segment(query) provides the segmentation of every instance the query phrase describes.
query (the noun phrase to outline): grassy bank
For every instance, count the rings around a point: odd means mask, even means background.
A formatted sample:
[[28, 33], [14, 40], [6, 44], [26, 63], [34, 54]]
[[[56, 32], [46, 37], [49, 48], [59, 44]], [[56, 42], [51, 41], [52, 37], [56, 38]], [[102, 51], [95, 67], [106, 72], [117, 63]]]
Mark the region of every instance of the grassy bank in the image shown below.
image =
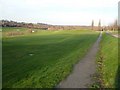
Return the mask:
[[3, 87], [15, 87], [19, 88], [36, 87], [40, 87], [38, 88], [44, 87], [44, 88], [48, 87], [50, 88], [55, 86], [69, 74], [74, 64], [80, 60], [86, 53], [91, 46], [96, 40], [98, 36], [98, 33], [91, 31], [88, 30], [84, 31], [80, 30], [74, 31], [64, 30], [66, 31], [42, 31], [38, 33], [24, 36], [10, 37], [3, 37], [3, 83]]
[[113, 37], [104, 33], [100, 44], [100, 49], [98, 54], [97, 57], [98, 70], [99, 76], [98, 82], [100, 83], [101, 87], [108, 88], [114, 88], [118, 87], [118, 38]]

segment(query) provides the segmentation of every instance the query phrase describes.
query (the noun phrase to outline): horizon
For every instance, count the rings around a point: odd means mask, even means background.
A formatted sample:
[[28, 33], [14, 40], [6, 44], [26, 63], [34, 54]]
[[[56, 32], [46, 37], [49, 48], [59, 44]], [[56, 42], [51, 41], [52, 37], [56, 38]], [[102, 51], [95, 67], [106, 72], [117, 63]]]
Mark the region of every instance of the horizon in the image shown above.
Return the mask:
[[115, 18], [116, 20], [118, 16], [118, 1], [120, 0], [105, 0], [107, 1], [101, 0], [90, 0], [92, 1], [84, 0], [85, 1], [77, 0], [70, 0], [72, 1], [66, 0], [67, 1], [63, 0], [59, 1], [55, 0], [43, 0], [45, 1], [38, 0], [34, 1], [36, 0], [1, 0], [2, 6], [1, 5], [2, 11], [2, 19], [6, 20], [10, 20], [19, 22], [34, 23], [43, 23], [53, 25], [70, 25], [76, 26], [74, 25], [81, 26], [90, 26], [93, 19], [96, 27], [97, 26], [100, 19], [101, 21], [102, 26], [106, 25], [105, 26], [110, 24], [114, 22]]
[[[55, 26], [84, 26], [82, 27], [86, 26], [91, 27], [91, 23], [90, 25], [66, 25], [68, 24], [64, 25], [65, 24], [61, 25], [58, 25], [46, 23], [37, 22], [37, 23], [28, 22], [20, 21], [8, 20], [3, 20], [5, 21], [9, 21], [10, 22], [11, 21], [19, 23], [26, 23], [27, 24], [28, 23], [37, 24], [41, 23], [39, 24], [43, 24]], [[94, 25], [94, 27], [98, 27], [98, 25]], [[103, 27], [106, 25], [101, 25]], [[1, 19], [0, 21], [2, 21]], [[106, 26], [108, 26], [107, 24]]]

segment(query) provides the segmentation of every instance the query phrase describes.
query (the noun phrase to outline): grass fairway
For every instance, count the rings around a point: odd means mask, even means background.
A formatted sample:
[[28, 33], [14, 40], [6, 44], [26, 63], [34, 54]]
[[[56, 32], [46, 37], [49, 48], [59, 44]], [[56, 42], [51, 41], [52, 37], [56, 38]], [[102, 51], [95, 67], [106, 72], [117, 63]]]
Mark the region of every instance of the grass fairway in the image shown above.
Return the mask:
[[100, 48], [97, 58], [99, 67], [98, 69], [100, 74], [101, 74], [100, 81], [101, 79], [101, 83], [104, 88], [114, 88], [118, 87], [118, 38], [113, 37], [104, 33], [101, 41]]
[[7, 32], [18, 31], [18, 30], [21, 31], [26, 31], [27, 29], [28, 28], [16, 27], [3, 27], [2, 30], [2, 32]]
[[3, 37], [3, 84], [3, 88], [7, 87], [26, 88], [31, 87], [46, 88], [50, 88], [55, 86], [69, 74], [74, 64], [76, 63], [82, 58], [97, 39], [99, 33], [93, 31], [87, 30], [82, 31], [78, 30], [74, 31], [67, 30], [63, 31], [41, 31], [35, 34], [13, 37]]

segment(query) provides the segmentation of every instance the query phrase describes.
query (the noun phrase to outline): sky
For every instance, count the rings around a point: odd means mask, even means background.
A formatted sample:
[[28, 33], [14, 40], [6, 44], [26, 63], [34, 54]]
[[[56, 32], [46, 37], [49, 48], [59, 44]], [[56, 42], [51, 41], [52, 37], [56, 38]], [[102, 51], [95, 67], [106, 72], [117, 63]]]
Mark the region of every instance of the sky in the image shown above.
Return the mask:
[[120, 27], [120, 2], [119, 0], [118, 9], [118, 24]]
[[100, 19], [102, 24], [103, 25], [107, 25], [112, 23], [118, 16], [118, 1], [120, 0], [0, 0], [1, 17], [0, 19], [4, 19], [16, 21], [25, 22], [40, 23], [44, 23], [56, 25], [91, 25], [92, 20], [94, 20], [95, 25], [97, 25]]

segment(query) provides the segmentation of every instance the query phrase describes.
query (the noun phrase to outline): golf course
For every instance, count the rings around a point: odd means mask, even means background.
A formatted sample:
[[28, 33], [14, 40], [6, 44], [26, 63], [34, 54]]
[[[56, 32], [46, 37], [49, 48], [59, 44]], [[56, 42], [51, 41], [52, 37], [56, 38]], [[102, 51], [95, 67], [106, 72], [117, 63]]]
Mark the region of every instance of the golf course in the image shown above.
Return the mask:
[[[70, 75], [73, 70], [73, 68], [76, 64], [82, 60], [92, 47], [93, 45], [97, 40], [100, 34], [100, 32], [99, 31], [87, 30], [56, 30], [52, 31], [48, 30], [41, 30], [37, 29], [37, 32], [29, 33], [27, 32], [28, 28], [18, 28], [10, 27], [10, 29], [8, 28], [2, 28], [3, 32], [2, 43], [3, 57], [2, 55], [3, 61], [3, 66], [2, 64], [3, 72], [3, 88], [53, 88], [57, 86], [60, 82], [64, 80]], [[98, 75], [97, 79], [93, 87], [97, 87], [97, 88], [101, 87], [108, 88], [115, 88], [119, 86], [119, 82], [117, 81], [119, 76], [118, 65], [118, 38], [112, 36], [104, 32], [103, 32], [100, 43], [98, 52], [96, 53], [97, 55], [95, 56], [96, 60], [97, 71], [95, 73], [99, 74]], [[12, 32], [21, 32], [25, 33], [21, 35], [18, 34], [10, 36], [7, 34]]]
[[[99, 32], [97, 32], [90, 30], [75, 30], [49, 31], [41, 30], [40, 32], [24, 35], [11, 37], [3, 36], [3, 41], [2, 39], [3, 47], [2, 45], [3, 51], [3, 87], [14, 87], [18, 88], [20, 87], [25, 88], [29, 87], [50, 88], [55, 86], [62, 80], [69, 75], [72, 69], [73, 65], [79, 61], [80, 59], [84, 57], [84, 56], [91, 47], [93, 44], [97, 39], [99, 35]], [[3, 28], [3, 34], [5, 30], [8, 30], [5, 28]]]
[[41, 89], [60, 90], [73, 89], [82, 90], [86, 89], [91, 90], [93, 89], [98, 90], [112, 90], [120, 90], [120, 57], [119, 53], [120, 49], [120, 0], [0, 0], [1, 8], [0, 31], [0, 54], [0, 68], [0, 89], [2, 90], [13, 89], [17, 90], [18, 89]]

